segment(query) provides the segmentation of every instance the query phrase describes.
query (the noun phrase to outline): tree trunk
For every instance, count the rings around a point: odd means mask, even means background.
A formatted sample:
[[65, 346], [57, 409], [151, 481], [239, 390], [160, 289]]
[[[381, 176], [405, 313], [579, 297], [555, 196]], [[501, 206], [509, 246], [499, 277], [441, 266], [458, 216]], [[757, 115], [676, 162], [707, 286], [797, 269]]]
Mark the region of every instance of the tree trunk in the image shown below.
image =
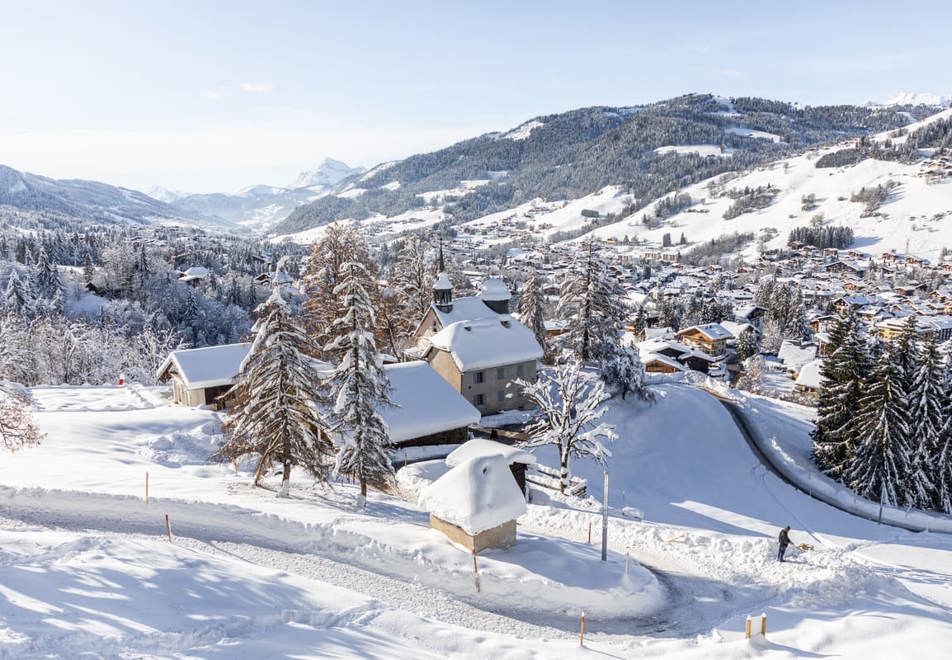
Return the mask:
[[283, 460], [282, 481], [282, 485], [278, 496], [285, 497], [289, 496], [290, 483], [291, 461], [290, 442], [285, 437], [283, 444]]
[[568, 488], [570, 479], [569, 474], [569, 454], [566, 448], [561, 452], [560, 461], [560, 492], [564, 494]]
[[360, 495], [364, 497], [366, 497], [367, 493], [367, 485], [366, 481], [362, 478], [360, 480]]

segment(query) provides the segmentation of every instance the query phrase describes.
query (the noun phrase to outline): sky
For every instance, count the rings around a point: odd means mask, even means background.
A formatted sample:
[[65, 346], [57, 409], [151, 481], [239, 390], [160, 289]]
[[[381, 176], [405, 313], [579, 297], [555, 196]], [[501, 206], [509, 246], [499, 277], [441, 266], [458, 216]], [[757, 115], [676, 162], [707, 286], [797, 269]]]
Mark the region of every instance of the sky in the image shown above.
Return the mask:
[[229, 192], [250, 184], [285, 185], [327, 156], [365, 166], [431, 150], [490, 131], [509, 129], [532, 117], [592, 105], [633, 105], [693, 92], [756, 96], [814, 104], [855, 103], [889, 98], [901, 90], [952, 95], [952, 2], [745, 2], [534, 1], [528, 0], [305, 2], [179, 1], [145, 2], [0, 0], [0, 164], [57, 178], [87, 178], [144, 190], [154, 185], [192, 192]]

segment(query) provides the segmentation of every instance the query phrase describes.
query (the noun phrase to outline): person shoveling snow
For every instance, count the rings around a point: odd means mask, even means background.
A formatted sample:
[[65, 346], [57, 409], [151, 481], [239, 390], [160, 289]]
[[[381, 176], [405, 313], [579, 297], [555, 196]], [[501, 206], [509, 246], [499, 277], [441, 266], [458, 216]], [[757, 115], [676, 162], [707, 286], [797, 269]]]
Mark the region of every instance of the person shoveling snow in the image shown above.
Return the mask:
[[779, 543], [778, 559], [780, 562], [784, 562], [784, 557], [787, 547], [792, 543], [789, 535], [790, 527], [789, 525], [781, 529], [778, 539]]

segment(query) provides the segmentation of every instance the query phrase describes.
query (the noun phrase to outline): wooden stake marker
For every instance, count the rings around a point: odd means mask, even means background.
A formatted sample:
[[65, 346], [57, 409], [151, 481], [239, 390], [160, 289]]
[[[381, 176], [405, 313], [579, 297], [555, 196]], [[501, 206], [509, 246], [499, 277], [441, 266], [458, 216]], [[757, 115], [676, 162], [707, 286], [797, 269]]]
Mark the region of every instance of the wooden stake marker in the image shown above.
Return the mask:
[[589, 521], [588, 528], [588, 540], [587, 542], [590, 546], [592, 542], [592, 537], [591, 533], [592, 529], [592, 525]]
[[585, 628], [585, 613], [583, 609], [580, 618], [580, 646], [584, 646]]
[[745, 638], [749, 640], [751, 637], [752, 620], [749, 615], [746, 620]]
[[481, 588], [480, 579], [478, 571], [477, 560], [477, 554], [475, 548], [472, 548], [472, 554], [474, 578], [475, 589], [477, 593], [481, 593]]
[[165, 518], [168, 540], [171, 544], [173, 541], [172, 531], [171, 524], [169, 514], [165, 513]]

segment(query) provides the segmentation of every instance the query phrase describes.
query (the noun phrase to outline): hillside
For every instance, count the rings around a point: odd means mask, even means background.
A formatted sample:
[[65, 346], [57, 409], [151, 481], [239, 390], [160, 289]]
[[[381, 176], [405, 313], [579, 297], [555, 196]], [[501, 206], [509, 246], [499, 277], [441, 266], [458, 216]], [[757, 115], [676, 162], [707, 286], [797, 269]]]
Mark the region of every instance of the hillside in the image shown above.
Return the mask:
[[[682, 232], [689, 244], [684, 250], [726, 234], [750, 232], [766, 239], [766, 248], [784, 247], [791, 228], [818, 223], [851, 227], [856, 237], [854, 247], [873, 253], [892, 250], [909, 253], [936, 261], [943, 246], [952, 246], [952, 110], [947, 110], [895, 132], [884, 132], [863, 140], [852, 140], [763, 165], [750, 171], [728, 172], [677, 191], [691, 198], [684, 208], [666, 217], [657, 218], [658, 205], [668, 196], [661, 196], [630, 217], [594, 230], [589, 235], [604, 238], [637, 240], [660, 245], [665, 234], [671, 233], [676, 242]], [[746, 252], [753, 257], [757, 248], [752, 242]], [[645, 216], [654, 219], [651, 227], [645, 226]], [[755, 201], [758, 190], [765, 194], [761, 201]]]
[[222, 219], [190, 212], [153, 198], [140, 192], [99, 182], [73, 179], [59, 180], [20, 171], [0, 164], [0, 205], [29, 212], [37, 212], [77, 219], [112, 224], [120, 223], [143, 224], [163, 223], [168, 224], [197, 225], [212, 228], [237, 229], [232, 224]]
[[582, 198], [614, 184], [636, 199], [651, 199], [671, 190], [729, 171], [753, 167], [818, 146], [877, 131], [895, 129], [935, 111], [925, 106], [835, 106], [807, 107], [755, 98], [724, 98], [705, 94], [684, 96], [652, 104], [630, 107], [593, 107], [534, 118], [509, 131], [483, 135], [430, 153], [380, 165], [363, 174], [344, 180], [342, 193], [325, 196], [298, 208], [272, 230], [274, 234], [289, 234], [312, 229], [339, 219], [391, 218], [403, 214], [441, 211], [452, 224], [517, 207], [538, 198], [549, 201]]
[[266, 231], [293, 212], [298, 206], [311, 202], [334, 191], [343, 179], [363, 174], [363, 167], [351, 167], [340, 161], [325, 158], [314, 170], [301, 172], [293, 183], [286, 186], [252, 185], [234, 193], [184, 194], [175, 196], [171, 202], [177, 207], [191, 213], [218, 217], [255, 231]]

